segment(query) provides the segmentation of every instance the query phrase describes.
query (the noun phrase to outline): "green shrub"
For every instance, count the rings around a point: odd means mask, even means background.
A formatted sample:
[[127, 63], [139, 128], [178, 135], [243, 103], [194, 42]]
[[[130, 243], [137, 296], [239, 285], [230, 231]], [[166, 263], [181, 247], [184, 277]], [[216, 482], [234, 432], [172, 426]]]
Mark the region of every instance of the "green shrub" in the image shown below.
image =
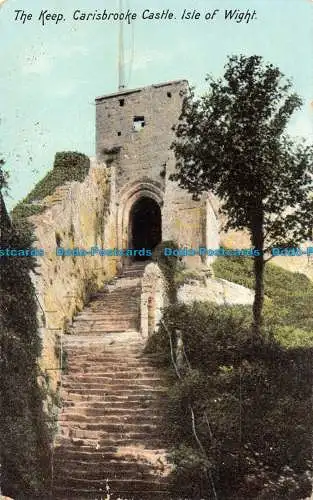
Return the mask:
[[175, 303], [177, 294], [177, 289], [175, 281], [175, 276], [177, 272], [182, 265], [178, 258], [175, 255], [167, 256], [163, 253], [165, 248], [179, 249], [176, 243], [172, 241], [165, 241], [158, 244], [153, 251], [152, 259], [158, 264], [162, 271], [166, 279], [168, 288], [167, 292], [170, 303]]
[[[172, 305], [164, 310], [164, 323], [172, 335], [174, 354], [176, 350], [176, 330], [180, 330], [190, 367], [181, 371], [182, 379], [171, 384], [166, 419], [169, 438], [175, 450], [180, 446], [178, 455], [171, 455], [174, 464], [173, 485], [179, 485], [181, 495], [193, 498], [213, 498], [211, 482], [207, 479], [211, 473], [219, 498], [227, 499], [240, 498], [273, 498], [300, 499], [310, 494], [310, 486], [307, 477], [312, 465], [311, 448], [311, 432], [313, 421], [311, 408], [312, 362], [313, 348], [291, 346], [287, 349], [281, 346], [264, 327], [262, 339], [253, 340], [251, 329], [251, 312], [249, 307], [228, 307], [196, 302], [191, 305]], [[159, 333], [152, 336], [149, 345], [157, 348], [163, 362], [171, 366], [168, 335], [162, 324]], [[205, 450], [205, 455], [199, 449], [192, 429], [190, 405], [194, 411], [197, 434]], [[199, 457], [199, 461], [192, 458], [193, 453]]]
[[208, 490], [208, 479], [207, 472], [210, 466], [209, 461], [200, 453], [192, 447], [181, 444], [171, 453], [171, 460], [175, 466], [175, 471], [171, 478], [171, 489], [181, 498], [185, 498], [187, 497], [194, 500], [203, 499], [203, 491]]

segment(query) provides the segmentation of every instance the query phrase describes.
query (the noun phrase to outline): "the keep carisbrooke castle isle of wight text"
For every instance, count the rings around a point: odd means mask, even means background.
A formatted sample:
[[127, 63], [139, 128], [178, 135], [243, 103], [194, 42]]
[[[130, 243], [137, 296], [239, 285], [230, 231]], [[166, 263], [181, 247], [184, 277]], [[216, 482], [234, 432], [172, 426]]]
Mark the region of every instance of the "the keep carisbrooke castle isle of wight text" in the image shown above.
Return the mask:
[[83, 22], [123, 22], [130, 24], [136, 20], [162, 22], [173, 22], [177, 21], [196, 22], [202, 21], [207, 22], [212, 22], [222, 20], [229, 22], [240, 24], [247, 24], [257, 19], [257, 15], [256, 10], [224, 9], [215, 8], [201, 11], [196, 9], [190, 10], [183, 8], [178, 11], [167, 9], [156, 11], [149, 9], [145, 9], [138, 11], [133, 11], [129, 9], [121, 12], [115, 11], [110, 11], [106, 9], [101, 10], [87, 11], [77, 9], [68, 15], [63, 12], [44, 9], [37, 12], [21, 9], [15, 9], [13, 19], [22, 24], [33, 22], [38, 22], [43, 26], [51, 24], [55, 24], [59, 25], [66, 21]]

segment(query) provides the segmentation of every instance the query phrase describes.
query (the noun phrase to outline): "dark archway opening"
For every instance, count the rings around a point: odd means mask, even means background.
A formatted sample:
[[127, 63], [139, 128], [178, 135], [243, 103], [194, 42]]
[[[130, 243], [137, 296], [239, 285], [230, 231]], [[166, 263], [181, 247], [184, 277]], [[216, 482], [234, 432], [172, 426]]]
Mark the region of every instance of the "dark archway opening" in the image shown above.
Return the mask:
[[[136, 250], [147, 249], [152, 251], [162, 239], [161, 216], [161, 211], [157, 202], [151, 198], [147, 197], [143, 197], [135, 202], [131, 210], [130, 218], [131, 240], [131, 247]], [[147, 260], [147, 256], [139, 255], [134, 256], [134, 260]]]

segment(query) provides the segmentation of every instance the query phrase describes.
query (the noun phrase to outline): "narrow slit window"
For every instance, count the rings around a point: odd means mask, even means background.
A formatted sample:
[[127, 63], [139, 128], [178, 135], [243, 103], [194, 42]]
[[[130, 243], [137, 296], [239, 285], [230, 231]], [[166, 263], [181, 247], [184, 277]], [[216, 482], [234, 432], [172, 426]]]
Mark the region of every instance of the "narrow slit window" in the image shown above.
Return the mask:
[[133, 119], [133, 130], [137, 132], [141, 130], [145, 125], [145, 121], [144, 116], [135, 116]]

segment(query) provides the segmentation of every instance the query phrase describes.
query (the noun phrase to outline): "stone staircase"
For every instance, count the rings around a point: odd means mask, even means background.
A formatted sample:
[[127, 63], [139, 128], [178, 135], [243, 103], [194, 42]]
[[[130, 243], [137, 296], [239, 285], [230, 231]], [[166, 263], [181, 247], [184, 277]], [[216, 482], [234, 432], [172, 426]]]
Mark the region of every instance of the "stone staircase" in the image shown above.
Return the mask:
[[153, 365], [153, 358], [143, 354], [144, 341], [138, 331], [140, 307], [140, 278], [145, 265], [140, 263], [124, 269], [123, 275], [94, 296], [91, 302], [75, 319], [70, 335], [65, 336], [64, 347], [68, 356], [68, 366], [67, 375], [63, 375], [61, 393], [63, 404], [59, 419], [59, 428], [54, 454], [53, 499], [106, 499], [109, 487], [110, 499], [145, 500], [165, 500], [169, 498], [167, 491], [167, 478], [170, 468], [166, 461], [166, 452], [162, 432], [162, 410], [164, 406], [166, 389], [162, 376]]

